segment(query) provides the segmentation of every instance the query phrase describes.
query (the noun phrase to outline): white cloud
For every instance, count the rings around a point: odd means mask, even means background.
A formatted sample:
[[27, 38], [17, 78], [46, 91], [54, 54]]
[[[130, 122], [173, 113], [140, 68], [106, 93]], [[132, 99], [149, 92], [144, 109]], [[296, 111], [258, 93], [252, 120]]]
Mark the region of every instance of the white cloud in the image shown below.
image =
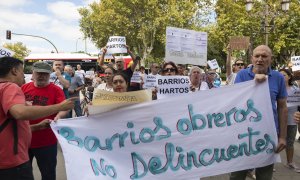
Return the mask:
[[23, 28], [32, 28], [32, 27], [36, 28], [40, 28], [42, 25], [43, 24], [50, 20], [50, 18], [44, 15], [39, 14], [35, 13], [30, 13], [20, 12], [12, 10], [7, 9], [9, 10], [1, 9], [0, 7], [0, 21], [5, 27], [9, 28], [13, 28], [15, 27], [20, 29]]
[[79, 20], [80, 16], [78, 10], [78, 8], [81, 6], [76, 6], [76, 5], [70, 2], [60, 1], [53, 3], [48, 3], [47, 6], [48, 11], [50, 11], [55, 17], [59, 19], [72, 20]]
[[27, 1], [25, 0], [1, 0], [0, 3], [0, 7], [14, 7], [19, 6], [19, 7], [24, 5], [28, 3], [28, 0]]
[[68, 40], [75, 40], [80, 37], [82, 36], [82, 34], [79, 29], [79, 26], [77, 25], [71, 24], [73, 25], [66, 24], [65, 22], [57, 20], [53, 20], [49, 25], [48, 30], [51, 32], [56, 34], [62, 38]]
[[[6, 30], [10, 30], [15, 33], [29, 34], [41, 36], [46, 38], [53, 42], [60, 52], [73, 52], [76, 48], [76, 39], [84, 37], [80, 29], [78, 21], [80, 17], [77, 9], [89, 1], [83, 0], [81, 4], [75, 4], [72, 2], [59, 1], [54, 3], [49, 3], [52, 1], [43, 1], [47, 9], [42, 11], [39, 10], [35, 11], [36, 6], [30, 6], [30, 4], [34, 3], [38, 0], [0, 0], [0, 44], [21, 42], [33, 53], [48, 52], [54, 49], [49, 43], [42, 39], [23, 36], [12, 35], [12, 40], [6, 40], [5, 37]], [[97, 48], [89, 41], [87, 41], [87, 52], [98, 52]], [[78, 49], [83, 50], [85, 49], [85, 45], [84, 41], [78, 41]]]

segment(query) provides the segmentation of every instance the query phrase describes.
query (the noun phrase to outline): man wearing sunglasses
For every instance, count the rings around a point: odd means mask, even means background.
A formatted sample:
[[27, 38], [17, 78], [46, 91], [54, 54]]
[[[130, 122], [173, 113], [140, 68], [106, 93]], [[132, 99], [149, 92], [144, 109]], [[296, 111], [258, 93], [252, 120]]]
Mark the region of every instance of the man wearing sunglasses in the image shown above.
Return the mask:
[[158, 73], [160, 69], [160, 67], [157, 63], [153, 63], [150, 68], [151, 72], [149, 75], [154, 75], [155, 76], [160, 75]]
[[245, 64], [244, 64], [243, 60], [239, 59], [237, 59], [233, 65], [232, 67], [231, 64], [231, 60], [232, 50], [230, 46], [231, 45], [228, 45], [227, 50], [228, 51], [226, 63], [226, 72], [227, 84], [230, 85], [234, 84], [235, 79], [238, 72], [243, 69], [245, 68]]

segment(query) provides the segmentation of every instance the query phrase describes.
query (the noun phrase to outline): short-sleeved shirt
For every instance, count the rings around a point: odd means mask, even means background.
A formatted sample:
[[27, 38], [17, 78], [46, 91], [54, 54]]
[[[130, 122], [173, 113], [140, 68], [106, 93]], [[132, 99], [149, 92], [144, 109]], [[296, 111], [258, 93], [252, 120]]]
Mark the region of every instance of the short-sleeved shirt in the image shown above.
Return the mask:
[[[297, 106], [290, 106], [292, 107], [288, 107], [288, 123], [286, 124], [291, 125], [297, 125], [295, 121], [294, 122], [294, 117], [293, 117], [295, 112], [297, 111]], [[288, 96], [292, 96], [294, 95], [294, 91], [298, 91], [299, 89], [299, 88], [295, 86], [292, 86], [288, 89], [287, 90]]]
[[[66, 99], [70, 97], [69, 95], [68, 88], [64, 88], [63, 86], [60, 82], [57, 76], [56, 76], [55, 72], [54, 72], [50, 74], [50, 82], [52, 82], [63, 90], [64, 94]], [[70, 82], [71, 85], [71, 76], [68, 74], [63, 72], [62, 74], [63, 78], [64, 78]]]
[[[78, 75], [75, 74], [72, 78], [71, 76], [71, 84], [69, 88], [69, 89], [74, 90], [81, 86], [83, 86], [83, 83], [81, 79]], [[70, 94], [70, 97], [79, 97], [79, 91], [76, 92], [72, 94]]]
[[[285, 82], [283, 75], [277, 71], [275, 71], [270, 68], [268, 70], [268, 81], [270, 93], [271, 100], [273, 113], [274, 117], [275, 125], [276, 125], [277, 133], [279, 133], [279, 122], [277, 108], [277, 101], [278, 99], [287, 98], [287, 93], [286, 89]], [[253, 70], [253, 66], [252, 66], [249, 68], [241, 70], [237, 73], [237, 78], [236, 76], [235, 83], [237, 83], [252, 80], [254, 79], [255, 75], [252, 71]]]
[[[44, 106], [57, 104], [65, 100], [65, 97], [63, 92], [61, 88], [51, 83], [45, 87], [40, 88], [36, 87], [35, 87], [33, 82], [26, 84], [22, 86], [22, 89], [25, 95], [26, 101], [32, 101], [32, 105]], [[57, 143], [57, 140], [54, 134], [51, 129], [52, 128], [47, 128], [45, 129], [44, 129], [32, 132], [32, 139], [30, 148], [36, 148], [49, 146], [53, 145]], [[30, 121], [30, 124], [36, 124], [44, 120], [45, 119], [54, 119], [56, 115], [57, 114], [54, 114], [47, 117], [42, 118]]]
[[[9, 123], [3, 130], [0, 134], [0, 169], [5, 169], [15, 167], [24, 163], [28, 161], [29, 159], [28, 153], [28, 149], [30, 145], [31, 137], [31, 132], [29, 122], [25, 120], [17, 120], [18, 136], [18, 153], [14, 155], [13, 145], [14, 147], [14, 139], [13, 132], [12, 123]], [[9, 117], [11, 117], [9, 113], [9, 109], [15, 105], [20, 104], [25, 104], [25, 98], [23, 93], [20, 87], [13, 83], [0, 83], [0, 102], [1, 106], [0, 113], [0, 125]]]
[[75, 75], [78, 75], [84, 84], [85, 72], [84, 70], [76, 70], [75, 73]]

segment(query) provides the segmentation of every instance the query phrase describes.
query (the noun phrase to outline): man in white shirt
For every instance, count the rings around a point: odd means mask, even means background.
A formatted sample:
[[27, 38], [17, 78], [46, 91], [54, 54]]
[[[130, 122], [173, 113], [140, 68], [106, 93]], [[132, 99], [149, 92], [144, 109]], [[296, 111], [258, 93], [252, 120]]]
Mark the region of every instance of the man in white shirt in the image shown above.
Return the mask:
[[83, 85], [85, 82], [84, 80], [85, 76], [85, 71], [81, 69], [81, 65], [79, 64], [77, 64], [77, 71], [76, 69], [75, 74], [79, 76], [82, 81]]

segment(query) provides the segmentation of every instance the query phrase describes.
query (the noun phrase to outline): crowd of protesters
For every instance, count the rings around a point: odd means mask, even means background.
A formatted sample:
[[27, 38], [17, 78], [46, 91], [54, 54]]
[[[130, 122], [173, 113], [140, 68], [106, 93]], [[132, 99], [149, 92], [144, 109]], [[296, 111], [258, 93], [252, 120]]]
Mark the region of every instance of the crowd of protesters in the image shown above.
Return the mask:
[[[33, 64], [33, 71], [32, 82], [24, 84], [22, 61], [8, 57], [0, 59], [0, 99], [2, 107], [0, 111], [0, 143], [0, 179], [20, 179], [33, 179], [31, 165], [33, 159], [35, 157], [43, 180], [55, 180], [56, 172], [57, 141], [49, 126], [52, 120], [71, 117], [74, 115], [83, 116], [79, 98], [81, 93], [92, 99], [94, 88], [119, 93], [131, 91], [142, 90], [146, 74], [144, 66], [138, 66], [140, 58], [134, 55], [127, 45], [127, 52], [134, 62], [126, 69], [123, 57], [114, 58], [114, 63], [104, 64], [104, 60], [107, 49], [102, 47], [102, 54], [99, 58], [99, 66], [105, 71], [102, 78], [97, 73], [91, 74], [86, 74], [79, 64], [75, 67], [68, 65], [64, 66], [64, 62], [60, 60], [54, 61], [52, 67], [44, 62], [37, 62]], [[272, 51], [268, 46], [261, 45], [254, 49], [251, 63], [248, 67], [242, 59], [236, 59], [232, 65], [232, 51], [229, 45], [227, 48], [228, 52], [226, 63], [226, 82], [221, 85], [222, 81], [216, 70], [208, 67], [193, 66], [189, 67], [183, 64], [176, 64], [171, 61], [160, 63], [151, 63], [149, 75], [158, 76], [187, 76], [190, 80], [190, 92], [194, 93], [198, 91], [207, 90], [254, 79], [258, 82], [264, 81], [268, 77], [272, 106], [278, 138], [277, 154], [286, 147], [287, 161], [287, 167], [297, 172], [300, 170], [293, 161], [293, 146], [297, 130], [297, 125], [300, 121], [300, 114], [295, 107], [287, 108], [286, 100], [292, 90], [298, 90], [297, 81], [293, 81], [293, 75], [290, 69], [271, 70]], [[265, 167], [260, 167], [253, 170], [246, 170], [231, 173], [230, 180], [245, 179], [248, 174], [253, 178], [271, 180], [274, 169], [273, 164]], [[141, 79], [140, 83], [130, 81], [135, 71], [139, 72]], [[18, 127], [19, 142], [16, 146], [13, 126]], [[153, 100], [157, 99], [157, 91], [153, 89]], [[2, 129], [2, 125], [8, 121], [13, 121], [8, 125]], [[2, 142], [7, 142], [6, 147], [2, 146]], [[73, 114], [69, 109], [74, 109]], [[10, 101], [4, 100], [4, 96]], [[24, 167], [24, 171], [19, 170]]]

